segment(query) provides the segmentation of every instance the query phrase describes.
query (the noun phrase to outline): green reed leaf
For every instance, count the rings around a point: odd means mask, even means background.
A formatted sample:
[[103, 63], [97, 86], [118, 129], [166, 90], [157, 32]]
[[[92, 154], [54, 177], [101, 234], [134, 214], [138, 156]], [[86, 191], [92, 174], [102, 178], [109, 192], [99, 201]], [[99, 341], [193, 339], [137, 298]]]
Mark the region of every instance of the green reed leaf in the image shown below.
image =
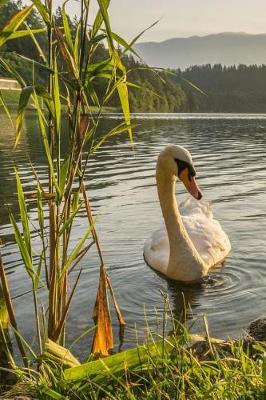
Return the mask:
[[117, 88], [118, 93], [120, 101], [124, 116], [125, 123], [127, 124], [128, 128], [127, 130], [128, 132], [131, 143], [133, 143], [133, 136], [131, 126], [130, 115], [129, 98], [127, 84], [124, 79], [123, 77], [118, 83]]
[[[25, 20], [24, 25], [26, 26], [27, 30], [29, 33], [35, 45], [38, 52], [44, 63], [47, 63], [47, 60], [43, 50], [40, 45], [35, 35], [37, 33], [36, 30], [31, 29]], [[47, 31], [47, 28], [43, 28], [44, 31]], [[31, 60], [34, 62], [35, 64], [35, 60]]]
[[17, 170], [15, 168], [16, 182], [17, 186], [17, 190], [19, 206], [21, 222], [22, 222], [23, 234], [24, 241], [26, 245], [28, 253], [31, 259], [31, 237], [29, 225], [29, 219], [27, 210], [26, 205], [23, 188], [21, 182], [19, 175]]
[[74, 54], [74, 46], [73, 42], [70, 28], [69, 23], [68, 17], [65, 10], [65, 2], [61, 10], [61, 14], [63, 23], [65, 38], [67, 45], [69, 50], [72, 55]]
[[44, 223], [44, 214], [42, 200], [42, 192], [40, 186], [40, 185], [38, 182], [37, 189], [37, 202], [38, 216], [38, 220], [41, 231], [41, 235], [43, 235]]
[[39, 261], [38, 263], [37, 270], [36, 270], [33, 282], [33, 286], [35, 291], [39, 288], [40, 279], [42, 267], [43, 259], [44, 255], [44, 251], [43, 249], [39, 257]]
[[42, 0], [32, 0], [32, 2], [37, 9], [41, 16], [44, 22], [48, 25], [50, 25], [50, 19], [49, 12], [47, 8], [41, 1]]
[[18, 114], [16, 120], [16, 139], [15, 146], [17, 145], [20, 139], [21, 134], [22, 130], [22, 126], [25, 114], [26, 109], [30, 99], [34, 91], [38, 94], [37, 95], [43, 99], [48, 109], [51, 113], [54, 118], [55, 112], [55, 110], [53, 101], [51, 97], [45, 88], [39, 85], [37, 86], [27, 86], [22, 89], [20, 96], [18, 108]]
[[21, 76], [13, 66], [6, 60], [1, 56], [0, 59], [0, 64], [4, 70], [5, 71], [9, 74], [11, 74], [19, 83], [22, 87], [26, 86], [26, 84], [22, 77]]
[[104, 40], [105, 38], [106, 40], [106, 34], [100, 34], [96, 36], [91, 38], [90, 40], [89, 35], [88, 36], [88, 46], [91, 46], [96, 44]]
[[160, 359], [164, 353], [170, 354], [174, 347], [174, 341], [167, 337], [167, 340], [160, 340], [153, 343], [124, 351], [95, 361], [91, 361], [82, 365], [66, 369], [64, 372], [65, 381], [75, 381], [89, 377], [94, 380], [94, 378], [104, 382], [108, 376], [122, 372], [129, 369], [146, 369], [146, 363], [150, 363], [151, 357]]
[[54, 67], [53, 86], [53, 93], [54, 107], [55, 113], [56, 131], [58, 139], [58, 146], [60, 146], [60, 133], [61, 113], [61, 108], [60, 93], [58, 75], [58, 71], [56, 57], [54, 59]]
[[62, 278], [66, 272], [67, 272], [71, 265], [75, 260], [82, 249], [83, 246], [86, 241], [91, 233], [93, 226], [89, 226], [86, 231], [83, 237], [75, 247], [72, 251], [68, 259], [61, 272], [60, 279], [62, 279]]
[[77, 27], [75, 36], [74, 43], [73, 54], [74, 60], [77, 66], [79, 63], [79, 57], [80, 53], [79, 52], [79, 47], [80, 31], [80, 22]]
[[108, 77], [111, 77], [111, 73], [113, 69], [113, 66], [109, 57], [108, 59], [100, 62], [99, 63], [89, 64], [87, 70], [87, 74], [86, 79], [92, 80], [94, 78], [99, 76], [100, 74], [105, 73], [109, 73]]
[[155, 26], [161, 20], [158, 20], [156, 21], [142, 31], [135, 37], [132, 40], [129, 44], [128, 47], [125, 47], [125, 50], [122, 52], [125, 53], [129, 50], [135, 54], [138, 58], [140, 58], [138, 54], [136, 52], [132, 47], [143, 34], [147, 31]]
[[79, 193], [77, 192], [76, 191], [73, 195], [71, 204], [71, 208], [74, 213], [78, 208], [80, 204]]
[[16, 242], [19, 248], [20, 253], [25, 266], [27, 272], [32, 280], [34, 279], [34, 272], [33, 268], [32, 259], [29, 253], [23, 237], [22, 236], [20, 232], [14, 217], [12, 213], [10, 213], [10, 220], [13, 227]]
[[38, 99], [36, 92], [34, 92], [34, 96], [35, 104], [37, 111], [39, 125], [43, 143], [47, 160], [49, 165], [54, 185], [56, 189], [58, 195], [60, 196], [60, 191], [59, 186], [57, 180], [55, 176], [54, 167], [53, 161], [50, 148], [48, 141], [46, 130], [44, 122], [45, 118], [40, 107]]
[[200, 93], [206, 96], [209, 96], [203, 91], [196, 85], [189, 80], [185, 79], [187, 78], [182, 78], [182, 80], [184, 80], [187, 84]]
[[[94, 22], [92, 30], [92, 37], [95, 37], [97, 34], [102, 25], [103, 21], [103, 16], [100, 7], [100, 9], [97, 14], [95, 19]], [[110, 0], [105, 0], [105, 7], [107, 10], [110, 2]]]
[[76, 209], [71, 213], [69, 217], [65, 222], [61, 228], [59, 232], [59, 236], [61, 236], [65, 231], [72, 223], [75, 217], [80, 209], [82, 205], [82, 203], [80, 203]]
[[46, 28], [38, 28], [40, 29], [24, 30], [20, 30], [15, 32], [10, 35], [9, 34], [8, 40], [11, 40], [21, 38], [26, 36], [33, 35], [47, 31], [46, 30]]
[[[12, 53], [13, 57], [27, 61], [29, 63], [34, 64], [34, 66], [38, 66], [42, 71], [42, 72], [49, 73], [53, 73], [53, 70], [46, 65], [35, 60], [29, 58], [21, 54], [19, 54], [14, 52]], [[25, 86], [26, 86], [26, 84], [22, 85]], [[43, 55], [43, 52], [42, 53]]]
[[67, 178], [68, 171], [69, 167], [69, 157], [64, 161], [63, 165], [60, 168], [60, 177], [59, 182], [60, 196], [61, 198], [64, 194], [64, 190]]
[[92, 105], [96, 105], [96, 106], [100, 107], [100, 102], [96, 92], [93, 86], [89, 80], [87, 80], [85, 88], [87, 89], [89, 97], [90, 97], [92, 101]]
[[22, 125], [24, 118], [26, 108], [33, 92], [33, 87], [31, 86], [27, 86], [22, 89], [20, 95], [18, 107], [18, 114], [16, 120], [16, 140], [15, 145], [17, 145], [19, 141], [21, 134], [22, 129]]
[[32, 11], [33, 5], [24, 8], [18, 12], [13, 16], [11, 18], [1, 30], [0, 33], [0, 47], [4, 45], [11, 35], [15, 33], [15, 32], [27, 17], [30, 13]]
[[112, 32], [108, 13], [108, 9], [110, 1], [108, 0], [97, 0], [105, 27], [107, 35], [108, 46], [111, 53], [115, 50], [112, 38]]
[[74, 75], [74, 76], [78, 81], [79, 75], [79, 69], [75, 59], [69, 50], [64, 37], [60, 29], [56, 26], [54, 27], [54, 31], [59, 47], [60, 51], [68, 67], [70, 73]]
[[[111, 137], [115, 136], [124, 132], [127, 132], [128, 130], [128, 124], [127, 124], [124, 122], [121, 123], [104, 135], [104, 137], [97, 141], [92, 150], [93, 152], [99, 149], [105, 141]], [[132, 124], [131, 127], [132, 129]]]
[[40, 85], [35, 85], [34, 88], [35, 93], [43, 100], [47, 108], [51, 114], [54, 119], [55, 117], [55, 109], [53, 99], [49, 93], [44, 87]]
[[133, 53], [137, 58], [140, 58], [136, 51], [131, 47], [132, 45], [133, 44], [129, 43], [124, 39], [114, 32], [111, 33], [113, 39], [120, 45], [123, 47], [124, 47], [124, 52], [129, 51]]

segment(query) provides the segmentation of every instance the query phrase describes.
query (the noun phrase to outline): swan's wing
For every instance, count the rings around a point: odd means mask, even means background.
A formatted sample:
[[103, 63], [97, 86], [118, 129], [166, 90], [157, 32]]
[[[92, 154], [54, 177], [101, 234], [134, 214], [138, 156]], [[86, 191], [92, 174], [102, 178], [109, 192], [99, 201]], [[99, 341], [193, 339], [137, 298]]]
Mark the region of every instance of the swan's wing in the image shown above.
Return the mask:
[[219, 222], [213, 218], [210, 204], [205, 201], [197, 201], [193, 199], [188, 199], [180, 205], [180, 209], [185, 227], [192, 241], [200, 255], [207, 264], [209, 266], [213, 266], [223, 261], [230, 251], [231, 247], [229, 240], [226, 234], [223, 230]]
[[151, 237], [146, 240], [144, 246], [144, 257], [147, 263], [154, 269], [164, 274], [166, 274], [169, 258], [169, 243], [167, 234], [166, 230], [163, 226], [162, 228], [154, 232]]
[[[222, 262], [231, 250], [231, 246], [228, 237], [217, 220], [213, 219], [213, 216], [210, 204], [205, 201], [197, 201], [190, 197], [185, 202], [181, 203], [179, 207], [186, 230], [198, 252], [207, 265], [211, 267]], [[165, 227], [162, 228], [154, 232], [150, 238], [145, 241], [144, 248], [144, 257], [147, 263], [153, 268], [161, 273], [166, 274], [169, 258], [169, 243], [167, 233]]]

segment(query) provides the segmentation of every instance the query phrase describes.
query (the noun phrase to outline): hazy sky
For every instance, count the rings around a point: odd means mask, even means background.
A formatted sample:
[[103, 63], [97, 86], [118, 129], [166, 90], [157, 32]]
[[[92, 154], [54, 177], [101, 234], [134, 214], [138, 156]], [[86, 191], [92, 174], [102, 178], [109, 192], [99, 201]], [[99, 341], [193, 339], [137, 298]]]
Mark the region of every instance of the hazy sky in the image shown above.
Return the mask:
[[[160, 19], [159, 23], [142, 37], [141, 41], [150, 41], [148, 40], [160, 41], [174, 37], [185, 37], [193, 35], [201, 35], [228, 31], [233, 32], [262, 33], [266, 32], [266, 0], [111, 0], [110, 11], [113, 31], [117, 32], [127, 39], [132, 38], [155, 21]], [[78, 13], [79, 3], [72, 0], [70, 0], [68, 11], [72, 14]], [[55, 0], [56, 4], [62, 4], [62, 0]], [[92, 0], [92, 3], [97, 3], [96, 0]]]

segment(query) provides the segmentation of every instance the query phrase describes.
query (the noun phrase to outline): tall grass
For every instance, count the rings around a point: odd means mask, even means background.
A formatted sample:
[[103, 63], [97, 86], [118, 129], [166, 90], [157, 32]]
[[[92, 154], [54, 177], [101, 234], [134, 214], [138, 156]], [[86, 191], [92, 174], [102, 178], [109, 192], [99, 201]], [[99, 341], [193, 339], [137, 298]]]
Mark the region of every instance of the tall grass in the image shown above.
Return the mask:
[[26, 376], [6, 395], [11, 397], [15, 394], [28, 394], [40, 399], [93, 399], [134, 400], [143, 399], [220, 400], [242, 400], [266, 399], [266, 383], [265, 374], [266, 364], [263, 360], [266, 345], [247, 339], [227, 341], [209, 338], [207, 331], [205, 336], [201, 336], [190, 334], [186, 327], [173, 319], [173, 334], [169, 337], [152, 334], [148, 328], [148, 342], [144, 345], [101, 359], [93, 361], [80, 365], [78, 360], [73, 357], [69, 351], [50, 343], [43, 355], [42, 372], [30, 378]]
[[[92, 247], [96, 248], [99, 261], [99, 280], [97, 296], [95, 302], [94, 316], [96, 324], [92, 348], [92, 354], [108, 355], [113, 347], [113, 337], [108, 298], [109, 293], [121, 327], [125, 324], [117, 303], [105, 265], [96, 228], [96, 220], [92, 213], [90, 203], [85, 184], [85, 177], [90, 156], [102, 146], [106, 139], [125, 132], [133, 145], [132, 130], [128, 97], [127, 73], [122, 60], [123, 52], [117, 50], [118, 43], [126, 51], [131, 51], [131, 45], [114, 33], [111, 28], [108, 12], [109, 1], [97, 0], [98, 11], [93, 21], [89, 26], [91, 1], [84, 0], [80, 1], [80, 16], [74, 28], [70, 26], [64, 3], [60, 10], [61, 24], [56, 23], [52, 1], [32, 0], [32, 4], [25, 7], [10, 19], [0, 32], [0, 47], [10, 40], [29, 35], [33, 40], [41, 56], [41, 62], [27, 59], [22, 55], [16, 55], [32, 65], [32, 85], [28, 86], [23, 78], [5, 56], [4, 52], [0, 53], [0, 65], [5, 71], [20, 83], [21, 87], [16, 124], [16, 133], [15, 146], [19, 146], [26, 110], [30, 103], [34, 105], [39, 127], [37, 134], [41, 136], [47, 167], [48, 183], [43, 183], [32, 165], [32, 177], [36, 184], [36, 191], [29, 193], [24, 191], [19, 172], [15, 169], [20, 221], [10, 211], [10, 222], [13, 227], [14, 235], [32, 289], [31, 294], [34, 313], [37, 350], [32, 350], [22, 337], [16, 314], [10, 294], [9, 285], [2, 258], [0, 265], [0, 276], [9, 319], [24, 366], [30, 376], [32, 365], [41, 371], [39, 355], [43, 354], [48, 340], [61, 345], [65, 344], [67, 316], [82, 273], [80, 261], [86, 257]], [[109, 98], [116, 93], [119, 97], [124, 117], [123, 121], [109, 131], [99, 132], [99, 122], [104, 108]], [[87, 217], [87, 228], [80, 240], [76, 240], [73, 231], [76, 217], [82, 212]], [[25, 20], [34, 7], [44, 23], [36, 32], [28, 27]], [[38, 213], [37, 227], [32, 228], [28, 206], [28, 199], [35, 202]], [[103, 42], [108, 49], [108, 57], [100, 62], [93, 61], [95, 52]], [[106, 90], [103, 96], [99, 99], [93, 85], [94, 79], [102, 79], [106, 81]], [[34, 84], [35, 65], [48, 78], [45, 86]], [[42, 50], [34, 33], [46, 31], [47, 37], [47, 48]], [[68, 139], [68, 149], [66, 154], [62, 155], [62, 141]], [[67, 132], [63, 132], [62, 118], [67, 118]], [[40, 291], [45, 291], [46, 301], [39, 302]], [[9, 115], [3, 96], [1, 96], [1, 104]], [[32, 238], [37, 236], [39, 241], [37, 245]], [[91, 113], [97, 106], [97, 113]]]

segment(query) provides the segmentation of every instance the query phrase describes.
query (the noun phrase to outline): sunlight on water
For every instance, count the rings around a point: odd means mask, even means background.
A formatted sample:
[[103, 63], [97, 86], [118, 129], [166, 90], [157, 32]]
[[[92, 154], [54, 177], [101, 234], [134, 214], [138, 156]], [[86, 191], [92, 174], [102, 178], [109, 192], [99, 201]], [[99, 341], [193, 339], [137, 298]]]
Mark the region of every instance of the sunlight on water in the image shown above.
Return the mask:
[[[98, 230], [106, 262], [118, 300], [128, 325], [125, 346], [131, 345], [135, 340], [134, 326], [135, 322], [141, 332], [144, 325], [144, 310], [151, 325], [156, 325], [157, 312], [162, 313], [161, 290], [169, 295], [172, 308], [177, 315], [182, 315], [184, 303], [193, 310], [188, 312], [189, 317], [207, 313], [209, 321], [211, 334], [220, 337], [238, 336], [249, 322], [265, 313], [266, 303], [266, 270], [265, 266], [266, 252], [266, 177], [265, 173], [266, 139], [266, 115], [206, 115], [147, 114], [134, 116], [139, 124], [135, 131], [136, 150], [133, 156], [128, 139], [124, 136], [108, 142], [94, 157], [89, 166], [86, 181], [94, 212], [98, 214]], [[230, 238], [233, 249], [222, 270], [216, 270], [202, 285], [188, 286], [168, 281], [159, 276], [145, 264], [142, 253], [144, 240], [163, 223], [157, 197], [154, 174], [157, 155], [163, 147], [169, 143], [185, 145], [191, 152], [195, 162], [199, 182], [205, 198], [212, 203], [214, 215], [220, 222]], [[5, 245], [3, 250], [13, 296], [23, 293], [29, 289], [29, 283], [18, 256], [4, 203], [8, 204], [17, 215], [13, 166], [13, 157], [19, 169], [24, 188], [30, 190], [34, 189], [29, 157], [33, 163], [43, 183], [47, 180], [46, 169], [36, 128], [37, 121], [30, 115], [26, 122], [27, 133], [16, 150], [12, 149], [13, 139], [12, 130], [7, 120], [1, 115], [0, 156], [0, 211], [1, 237]], [[73, 326], [70, 339], [77, 336], [85, 328], [92, 325], [91, 315], [97, 286], [98, 272], [95, 253], [91, 253], [82, 263], [83, 271], [79, 288], [80, 296], [75, 299], [69, 320], [69, 326]], [[30, 336], [32, 328], [30, 302], [27, 295], [15, 300], [15, 307], [26, 336]], [[76, 223], [76, 237], [80, 238], [88, 221], [80, 214]], [[102, 129], [114, 124], [119, 116], [113, 114], [102, 120]], [[178, 183], [177, 188], [178, 202], [186, 197], [184, 188]], [[31, 201], [29, 205], [33, 222], [36, 218], [35, 204]], [[88, 351], [88, 345], [84, 340], [79, 351]], [[198, 321], [193, 328], [201, 331], [201, 325]]]

